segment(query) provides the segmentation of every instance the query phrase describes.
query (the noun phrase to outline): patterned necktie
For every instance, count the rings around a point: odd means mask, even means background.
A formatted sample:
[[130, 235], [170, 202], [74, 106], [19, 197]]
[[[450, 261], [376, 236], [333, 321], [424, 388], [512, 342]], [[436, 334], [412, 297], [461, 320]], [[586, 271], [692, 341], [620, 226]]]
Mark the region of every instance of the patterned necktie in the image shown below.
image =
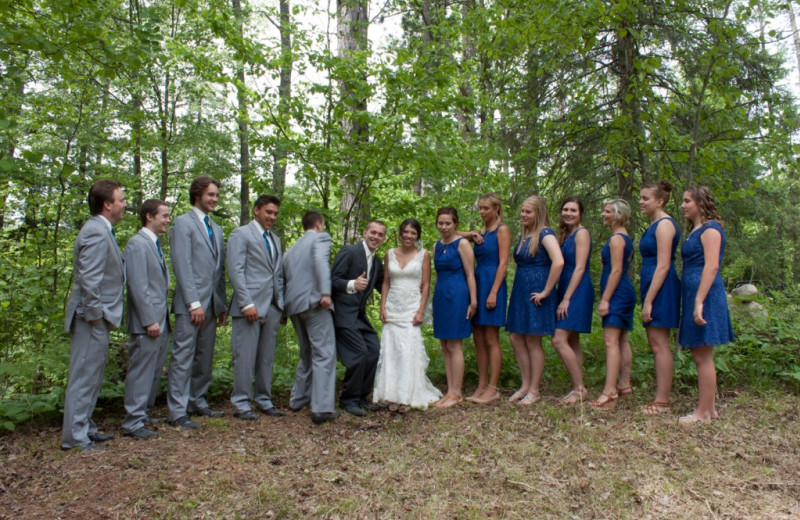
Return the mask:
[[273, 257], [272, 253], [272, 249], [268, 235], [268, 231], [263, 231], [263, 235], [267, 249], [269, 258], [272, 259]]
[[206, 215], [204, 218], [204, 220], [207, 230], [210, 241], [212, 245], [212, 249], [216, 255], [216, 246], [214, 238], [214, 233], [212, 228], [210, 225], [209, 217]]

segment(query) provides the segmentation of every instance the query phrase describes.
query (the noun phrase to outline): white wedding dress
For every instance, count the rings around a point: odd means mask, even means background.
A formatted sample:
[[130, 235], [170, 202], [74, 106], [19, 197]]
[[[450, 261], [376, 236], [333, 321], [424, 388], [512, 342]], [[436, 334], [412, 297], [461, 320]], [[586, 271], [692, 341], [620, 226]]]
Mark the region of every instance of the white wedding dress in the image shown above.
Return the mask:
[[420, 326], [412, 326], [412, 321], [419, 308], [421, 297], [422, 263], [426, 251], [420, 250], [402, 269], [395, 258], [394, 249], [387, 253], [390, 285], [385, 307], [387, 320], [383, 328], [380, 357], [378, 362], [373, 395], [373, 402], [386, 402], [406, 405], [416, 408], [425, 409], [442, 396], [441, 392], [430, 382], [426, 375], [429, 360], [424, 344]]

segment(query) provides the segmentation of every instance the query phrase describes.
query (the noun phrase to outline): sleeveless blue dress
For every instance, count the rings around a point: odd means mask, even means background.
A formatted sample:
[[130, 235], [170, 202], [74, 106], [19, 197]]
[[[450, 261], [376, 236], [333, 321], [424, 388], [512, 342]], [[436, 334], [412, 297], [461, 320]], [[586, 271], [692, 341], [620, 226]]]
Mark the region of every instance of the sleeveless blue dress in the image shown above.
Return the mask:
[[683, 264], [683, 310], [679, 332], [679, 342], [682, 347], [689, 348], [723, 345], [735, 340], [729, 313], [726, 293], [721, 275], [718, 271], [703, 304], [703, 316], [707, 323], [704, 327], [695, 324], [693, 315], [695, 299], [704, 266], [704, 252], [701, 240], [702, 234], [711, 228], [718, 231], [722, 237], [719, 258], [720, 267], [723, 260], [726, 238], [724, 231], [718, 222], [710, 221], [689, 234], [681, 249]]
[[675, 254], [680, 238], [680, 232], [676, 223], [671, 217], [665, 217], [652, 223], [641, 238], [639, 246], [642, 262], [640, 274], [640, 299], [644, 301], [657, 265], [657, 250], [656, 229], [661, 220], [668, 219], [675, 228], [675, 235], [673, 240], [668, 273], [659, 291], [654, 300], [651, 315], [653, 321], [643, 325], [668, 328], [675, 328], [679, 327], [680, 317], [681, 285], [675, 269]]
[[471, 323], [467, 317], [467, 313], [470, 301], [469, 291], [461, 258], [458, 249], [461, 238], [458, 238], [445, 246], [438, 240], [435, 245], [434, 256], [434, 263], [437, 275], [433, 298], [433, 320], [434, 338], [439, 339], [462, 339], [471, 336]]
[[529, 237], [522, 243], [521, 252], [519, 247], [521, 236], [514, 250], [514, 257], [517, 267], [510, 298], [506, 323], [506, 330], [510, 333], [515, 333], [538, 336], [550, 336], [554, 333], [555, 325], [555, 313], [557, 305], [557, 298], [556, 291], [552, 291], [550, 295], [542, 301], [539, 306], [530, 301], [530, 294], [544, 289], [549, 275], [552, 262], [542, 243], [544, 237], [555, 234], [551, 228], [544, 228], [538, 237], [539, 247], [536, 254], [532, 258], [528, 253]]
[[[555, 328], [584, 333], [591, 332], [592, 317], [594, 300], [594, 290], [589, 273], [589, 269], [592, 245], [590, 236], [590, 246], [589, 255], [586, 260], [585, 271], [576, 289], [571, 298], [567, 316], [563, 319], [556, 319]], [[587, 228], [581, 227], [567, 237], [561, 247], [562, 255], [564, 256], [565, 264], [559, 280], [557, 294], [557, 305], [561, 302], [570, 283], [576, 266], [576, 250], [575, 237], [582, 229], [588, 233]]]
[[[630, 332], [633, 328], [633, 315], [636, 302], [636, 295], [634, 287], [629, 277], [628, 271], [633, 252], [633, 242], [627, 235], [617, 234], [623, 237], [625, 243], [623, 257], [623, 270], [620, 281], [609, 302], [609, 315], [602, 317], [602, 327], [613, 326]], [[610, 237], [601, 250], [602, 268], [600, 288], [601, 297], [605, 290], [611, 270]]]
[[472, 320], [473, 325], [502, 327], [505, 323], [508, 293], [505, 277], [498, 290], [496, 300], [497, 304], [495, 308], [490, 310], [486, 308], [486, 300], [494, 283], [499, 263], [499, 249], [497, 235], [500, 225], [495, 230], [485, 233], [482, 245], [474, 245], [474, 252], [477, 264], [475, 272], [477, 299], [477, 308], [476, 313]]

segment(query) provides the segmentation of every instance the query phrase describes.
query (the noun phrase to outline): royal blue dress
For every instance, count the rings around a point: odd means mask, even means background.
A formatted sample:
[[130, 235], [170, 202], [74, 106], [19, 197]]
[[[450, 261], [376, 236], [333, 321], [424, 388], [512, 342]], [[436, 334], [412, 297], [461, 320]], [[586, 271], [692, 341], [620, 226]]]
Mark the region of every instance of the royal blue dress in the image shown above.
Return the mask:
[[703, 317], [707, 323], [703, 326], [695, 324], [693, 315], [695, 299], [704, 266], [704, 251], [701, 240], [702, 234], [711, 228], [721, 234], [721, 242], [719, 256], [719, 265], [722, 266], [726, 239], [726, 235], [718, 222], [710, 221], [690, 233], [681, 248], [683, 263], [683, 278], [682, 283], [684, 304], [679, 333], [679, 342], [683, 348], [723, 345], [735, 340], [729, 313], [726, 293], [721, 275], [718, 271], [703, 304]]
[[639, 246], [642, 262], [640, 274], [640, 297], [643, 302], [651, 283], [657, 264], [657, 250], [656, 229], [661, 220], [668, 219], [675, 228], [675, 234], [673, 239], [669, 270], [665, 279], [653, 302], [651, 315], [652, 321], [643, 325], [667, 328], [678, 328], [680, 321], [681, 285], [675, 269], [675, 254], [680, 238], [680, 232], [676, 223], [671, 217], [665, 217], [652, 223], [641, 238]]
[[540, 292], [545, 288], [552, 262], [546, 250], [542, 244], [544, 237], [555, 234], [551, 228], [544, 228], [538, 237], [539, 245], [536, 255], [531, 257], [528, 252], [530, 237], [525, 239], [520, 250], [519, 241], [514, 249], [514, 257], [517, 267], [510, 298], [506, 323], [506, 330], [510, 333], [515, 333], [538, 336], [550, 336], [554, 333], [555, 325], [555, 313], [557, 305], [557, 296], [555, 290], [537, 306], [530, 298], [531, 293]]
[[[633, 251], [633, 242], [627, 235], [618, 233], [625, 241], [623, 257], [623, 271], [618, 285], [609, 301], [609, 314], [601, 319], [604, 328], [611, 326], [630, 331], [633, 327], [633, 314], [636, 302], [636, 295], [634, 287], [629, 277], [628, 271]], [[611, 270], [610, 237], [601, 250], [602, 270], [600, 289], [602, 295], [605, 290]]]
[[435, 245], [434, 260], [437, 277], [433, 298], [433, 320], [434, 338], [439, 339], [462, 339], [471, 336], [471, 321], [466, 317], [470, 301], [469, 291], [461, 257], [458, 250], [461, 237], [446, 245], [437, 240]]
[[484, 235], [482, 244], [474, 246], [474, 252], [477, 264], [475, 272], [477, 299], [477, 309], [472, 321], [473, 325], [502, 327], [505, 323], [507, 303], [507, 284], [504, 278], [497, 292], [496, 307], [490, 310], [486, 308], [486, 301], [494, 283], [499, 263], [499, 249], [497, 235], [500, 225], [495, 230], [489, 231]]
[[[556, 319], [555, 328], [582, 333], [587, 333], [591, 332], [592, 317], [594, 300], [594, 289], [590, 278], [589, 269], [591, 250], [591, 236], [590, 239], [590, 250], [586, 260], [584, 273], [578, 285], [571, 298], [567, 316], [563, 319]], [[575, 237], [580, 230], [589, 231], [585, 228], [581, 227], [567, 237], [561, 247], [561, 251], [564, 258], [565, 264], [559, 280], [557, 295], [557, 302], [560, 304], [571, 281], [573, 273], [576, 267], [576, 248]]]

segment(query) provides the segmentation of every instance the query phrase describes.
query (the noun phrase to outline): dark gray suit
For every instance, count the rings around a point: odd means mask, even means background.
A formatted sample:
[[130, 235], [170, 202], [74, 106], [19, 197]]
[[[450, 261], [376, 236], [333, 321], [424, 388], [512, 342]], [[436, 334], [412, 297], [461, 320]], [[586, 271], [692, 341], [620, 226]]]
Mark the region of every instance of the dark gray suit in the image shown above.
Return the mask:
[[[84, 224], [75, 241], [73, 251], [73, 289], [68, 301], [65, 318], [65, 330], [71, 333], [69, 379], [65, 399], [62, 438], [62, 448], [67, 449], [90, 444], [89, 434], [97, 433], [97, 427], [91, 418], [101, 387], [108, 351], [110, 330], [119, 326], [122, 318], [125, 273], [123, 256], [105, 220], [99, 216], [94, 216]], [[95, 320], [100, 320], [97, 324], [90, 324]]]
[[[380, 341], [366, 314], [367, 300], [374, 289], [380, 292], [383, 281], [382, 261], [375, 253], [372, 258], [372, 266], [367, 270], [367, 258], [364, 243], [360, 243], [342, 247], [334, 261], [331, 276], [334, 302], [336, 310], [334, 317], [337, 353], [341, 362], [346, 368], [339, 404], [344, 408], [351, 406], [360, 407], [372, 391], [380, 350]], [[368, 284], [366, 290], [347, 293], [348, 282], [369, 271]]]
[[310, 404], [313, 413], [320, 414], [334, 412], [335, 380], [336, 371], [335, 338], [332, 313], [332, 309], [324, 309], [318, 304], [323, 294], [331, 295], [330, 268], [330, 257], [331, 237], [327, 233], [308, 230], [287, 252], [284, 258], [286, 284], [285, 303], [285, 314], [291, 318], [297, 334], [300, 351], [300, 358], [290, 399], [290, 407], [300, 408]]
[[[271, 389], [273, 364], [282, 311], [284, 307], [284, 273], [280, 239], [270, 232], [271, 253], [267, 248], [263, 234], [264, 230], [258, 222], [254, 221], [236, 229], [229, 235], [227, 256], [228, 274], [234, 293], [229, 312], [232, 319], [232, 351], [234, 378], [231, 400], [237, 413], [251, 410], [250, 401], [253, 397], [253, 379], [255, 375], [255, 406], [262, 410], [272, 408]], [[258, 322], [249, 322], [243, 316], [243, 308], [253, 304], [259, 316]]]
[[[205, 396], [210, 386], [216, 330], [216, 318], [226, 312], [226, 300], [224, 271], [225, 261], [225, 248], [222, 230], [214, 221], [210, 220], [215, 243], [211, 243], [206, 227], [193, 209], [176, 218], [170, 230], [170, 254], [176, 281], [176, 287], [172, 305], [175, 321], [173, 332], [173, 349], [169, 367], [169, 389], [168, 394], [169, 420], [174, 421], [194, 410], [208, 407]], [[204, 323], [198, 327], [191, 323], [189, 304], [199, 301], [206, 315]]]
[[[132, 335], [129, 347], [129, 366], [125, 383], [125, 407], [127, 414], [122, 426], [124, 431], [130, 433], [144, 426], [148, 407], [153, 405], [157, 394], [161, 374], [168, 351], [169, 339], [169, 320], [168, 297], [170, 279], [165, 260], [159, 253], [156, 245], [143, 229], [128, 241], [124, 253], [127, 277], [128, 294], [127, 317], [127, 331]], [[161, 332], [159, 336], [154, 338], [147, 335], [146, 326], [159, 323]]]

